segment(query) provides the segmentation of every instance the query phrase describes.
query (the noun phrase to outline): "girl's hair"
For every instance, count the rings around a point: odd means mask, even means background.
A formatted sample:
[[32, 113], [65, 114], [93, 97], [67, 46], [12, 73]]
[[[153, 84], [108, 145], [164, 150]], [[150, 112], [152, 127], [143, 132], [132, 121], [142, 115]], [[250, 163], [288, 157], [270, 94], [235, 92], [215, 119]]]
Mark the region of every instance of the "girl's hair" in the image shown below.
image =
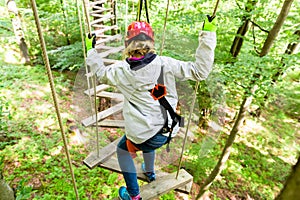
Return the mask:
[[139, 40], [133, 40], [125, 49], [123, 53], [125, 58], [130, 57], [132, 57], [138, 55], [144, 56], [145, 55], [148, 53], [155, 53], [154, 44], [154, 42], [150, 40], [141, 41]]

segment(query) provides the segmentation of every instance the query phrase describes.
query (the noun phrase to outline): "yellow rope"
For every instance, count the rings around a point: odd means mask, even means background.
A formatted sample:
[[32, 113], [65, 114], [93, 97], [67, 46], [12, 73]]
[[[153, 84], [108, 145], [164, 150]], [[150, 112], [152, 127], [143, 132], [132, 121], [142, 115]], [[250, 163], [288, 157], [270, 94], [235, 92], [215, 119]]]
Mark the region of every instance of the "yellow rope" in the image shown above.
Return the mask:
[[63, 140], [68, 162], [73, 184], [74, 190], [76, 194], [76, 199], [79, 200], [79, 197], [74, 174], [72, 167], [69, 150], [68, 148], [67, 141], [63, 127], [63, 125], [58, 105], [57, 95], [55, 90], [53, 78], [47, 53], [46, 47], [44, 39], [42, 32], [38, 14], [35, 0], [31, 0], [32, 9], [34, 14], [35, 21], [38, 32], [39, 39], [43, 54], [43, 57], [47, 71], [48, 78], [50, 85], [54, 104], [60, 128]]

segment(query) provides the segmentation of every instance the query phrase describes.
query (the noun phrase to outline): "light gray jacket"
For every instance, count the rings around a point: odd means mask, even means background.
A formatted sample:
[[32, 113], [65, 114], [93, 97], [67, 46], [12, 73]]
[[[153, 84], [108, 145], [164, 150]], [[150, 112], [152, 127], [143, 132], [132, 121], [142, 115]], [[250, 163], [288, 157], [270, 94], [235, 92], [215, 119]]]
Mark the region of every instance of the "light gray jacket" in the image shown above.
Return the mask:
[[[178, 100], [176, 88], [175, 78], [183, 81], [188, 79], [193, 80], [205, 80], [211, 71], [214, 59], [214, 50], [216, 46], [216, 33], [212, 32], [200, 31], [199, 36], [199, 45], [196, 51], [196, 62], [184, 62], [168, 57], [162, 56], [158, 56], [150, 63], [142, 68], [135, 71], [130, 68], [129, 64], [125, 61], [118, 62], [108, 67], [105, 67], [102, 60], [94, 49], [90, 50], [87, 57], [87, 65], [94, 69], [97, 76], [101, 81], [116, 86], [124, 96], [123, 114], [125, 122], [125, 131], [126, 137], [136, 144], [139, 144], [154, 136], [164, 125], [164, 119], [159, 102], [154, 100], [150, 94], [149, 89], [152, 89], [156, 84], [162, 68], [163, 66], [164, 78], [164, 83], [167, 88], [167, 94], [166, 98], [174, 109], [175, 111]], [[178, 132], [178, 126], [173, 130], [172, 137]], [[172, 121], [169, 115], [168, 120], [170, 126]]]

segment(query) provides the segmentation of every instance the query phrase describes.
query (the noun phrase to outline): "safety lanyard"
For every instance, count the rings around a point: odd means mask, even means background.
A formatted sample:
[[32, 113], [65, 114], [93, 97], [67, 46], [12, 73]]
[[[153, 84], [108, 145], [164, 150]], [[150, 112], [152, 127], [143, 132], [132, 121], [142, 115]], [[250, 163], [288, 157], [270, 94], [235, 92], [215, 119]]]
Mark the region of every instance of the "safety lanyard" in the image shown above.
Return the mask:
[[138, 7], [138, 11], [136, 21], [141, 21], [141, 14], [143, 6], [143, 1], [144, 1], [144, 5], [146, 13], [147, 23], [148, 23], [150, 24], [148, 11], [148, 7], [147, 0], [143, 0], [139, 0]]

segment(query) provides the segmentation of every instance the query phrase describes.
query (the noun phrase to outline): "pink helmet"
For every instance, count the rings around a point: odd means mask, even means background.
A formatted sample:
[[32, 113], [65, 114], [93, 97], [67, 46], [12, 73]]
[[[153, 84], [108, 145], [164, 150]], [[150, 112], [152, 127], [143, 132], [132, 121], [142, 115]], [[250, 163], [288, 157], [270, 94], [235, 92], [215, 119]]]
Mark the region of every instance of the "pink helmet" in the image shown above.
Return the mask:
[[137, 21], [133, 22], [128, 26], [126, 39], [125, 40], [125, 46], [128, 46], [130, 42], [134, 39], [141, 40], [150, 40], [154, 41], [154, 33], [151, 26], [146, 22], [140, 21]]

